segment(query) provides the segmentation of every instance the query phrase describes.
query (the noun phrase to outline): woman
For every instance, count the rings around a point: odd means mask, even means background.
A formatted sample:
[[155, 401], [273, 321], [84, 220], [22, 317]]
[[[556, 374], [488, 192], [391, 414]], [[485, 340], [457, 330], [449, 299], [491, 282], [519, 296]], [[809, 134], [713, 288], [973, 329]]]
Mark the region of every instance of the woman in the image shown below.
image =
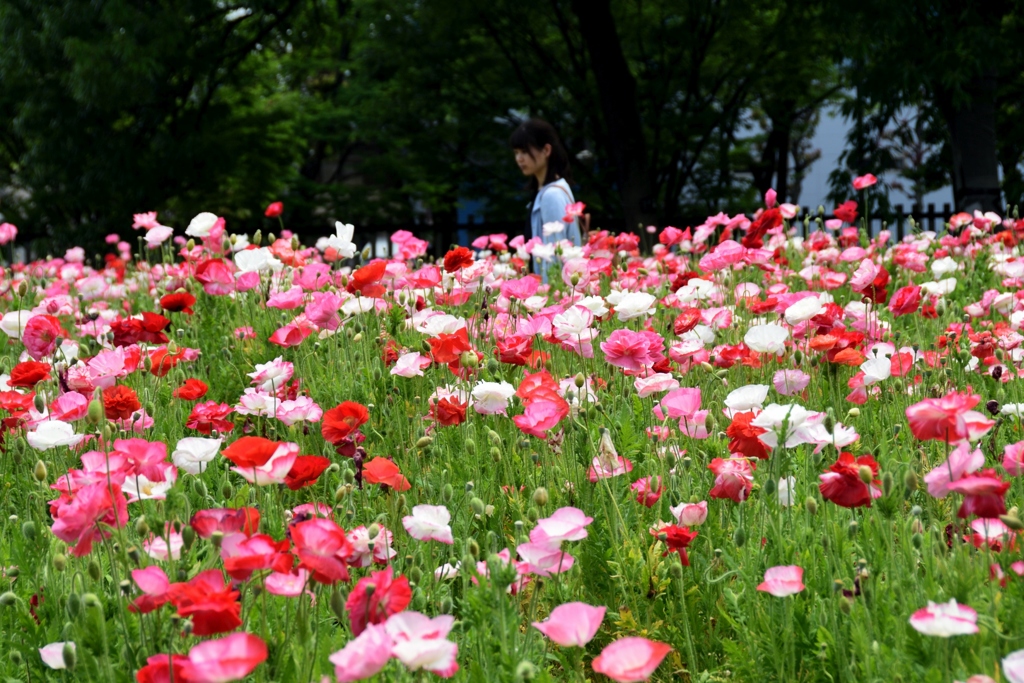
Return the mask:
[[[579, 247], [582, 241], [579, 218], [575, 216], [569, 224], [563, 221], [567, 214], [567, 207], [576, 203], [569, 185], [571, 177], [568, 155], [553, 127], [545, 121], [538, 119], [531, 119], [518, 126], [510, 138], [510, 146], [514, 149], [516, 162], [524, 175], [530, 177], [528, 188], [535, 194], [531, 207], [529, 223], [531, 237], [540, 237], [545, 245], [567, 239]], [[534, 258], [534, 271], [541, 271], [545, 283], [547, 278], [541, 267], [539, 259]]]

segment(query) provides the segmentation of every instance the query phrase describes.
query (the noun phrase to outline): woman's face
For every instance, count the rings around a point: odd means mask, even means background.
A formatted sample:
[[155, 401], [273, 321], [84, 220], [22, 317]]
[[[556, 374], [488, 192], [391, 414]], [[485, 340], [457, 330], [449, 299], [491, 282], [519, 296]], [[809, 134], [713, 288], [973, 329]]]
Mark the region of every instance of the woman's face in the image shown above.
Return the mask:
[[548, 160], [551, 153], [551, 147], [549, 143], [542, 149], [531, 148], [528, 150], [518, 149], [514, 150], [516, 163], [520, 168], [524, 176], [534, 176], [542, 171], [546, 172]]

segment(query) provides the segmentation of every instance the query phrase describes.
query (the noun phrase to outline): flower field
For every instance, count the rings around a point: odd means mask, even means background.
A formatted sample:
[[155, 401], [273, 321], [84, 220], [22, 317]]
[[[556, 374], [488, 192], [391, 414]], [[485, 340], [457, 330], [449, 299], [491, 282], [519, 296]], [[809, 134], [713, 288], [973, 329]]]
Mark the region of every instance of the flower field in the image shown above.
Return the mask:
[[[203, 213], [177, 230], [143, 213], [90, 262], [83, 249], [2, 270], [2, 519], [0, 525], [0, 676], [4, 681], [285, 682], [466, 680], [470, 681], [1024, 681], [1024, 573], [1018, 512], [1024, 471], [1024, 335], [1024, 221], [992, 214], [955, 214], [939, 234], [917, 229], [897, 244], [886, 230], [871, 236], [861, 215], [875, 178], [866, 176], [831, 220], [801, 216], [770, 194], [753, 215], [715, 215], [698, 227], [651, 229], [645, 235], [592, 232], [584, 246], [492, 234], [431, 260], [424, 241], [403, 231], [392, 236], [394, 257], [376, 260], [358, 249], [348, 224], [307, 246], [280, 225], [279, 235], [235, 235], [218, 216]], [[16, 227], [2, 225], [0, 244], [17, 240]], [[544, 278], [527, 274], [531, 260], [543, 264]]]

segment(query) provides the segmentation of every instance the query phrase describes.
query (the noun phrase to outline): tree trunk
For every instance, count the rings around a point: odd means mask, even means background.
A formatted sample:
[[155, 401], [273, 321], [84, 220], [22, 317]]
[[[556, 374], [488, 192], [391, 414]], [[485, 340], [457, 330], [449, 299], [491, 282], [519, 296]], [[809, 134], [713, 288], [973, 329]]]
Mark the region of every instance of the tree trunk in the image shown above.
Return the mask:
[[958, 106], [954, 105], [951, 95], [947, 93], [939, 94], [940, 106], [949, 127], [953, 161], [952, 173], [954, 197], [957, 210], [971, 212], [975, 210], [998, 212], [1002, 210], [997, 151], [995, 105], [996, 78], [994, 73], [990, 72], [974, 80], [967, 91], [971, 100]]
[[625, 59], [610, 7], [610, 0], [572, 0], [572, 8], [578, 19], [598, 89], [599, 100], [609, 139], [609, 151], [617, 170], [620, 195], [627, 231], [636, 231], [639, 226], [653, 222], [654, 198], [645, 140], [639, 112], [636, 103], [636, 83]]

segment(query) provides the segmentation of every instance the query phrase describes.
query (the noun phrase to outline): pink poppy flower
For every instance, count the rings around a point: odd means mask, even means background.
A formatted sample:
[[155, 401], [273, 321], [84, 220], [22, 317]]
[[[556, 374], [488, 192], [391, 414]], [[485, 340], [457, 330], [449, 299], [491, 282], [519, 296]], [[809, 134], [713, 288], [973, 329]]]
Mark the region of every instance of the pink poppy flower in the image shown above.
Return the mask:
[[606, 610], [605, 606], [594, 606], [581, 602], [573, 602], [560, 605], [553, 610], [545, 622], [533, 622], [533, 626], [554, 642], [563, 647], [583, 647], [592, 640], [603, 620]]
[[863, 190], [877, 183], [877, 177], [869, 173], [864, 175], [856, 177], [853, 181], [853, 186], [855, 190]]
[[294, 364], [283, 360], [283, 357], [279, 356], [273, 360], [266, 363], [255, 365], [255, 371], [247, 374], [251, 379], [251, 383], [266, 392], [275, 393], [294, 375]]
[[574, 564], [575, 558], [562, 550], [557, 546], [553, 547], [549, 542], [536, 543], [532, 541], [518, 545], [516, 549], [524, 565], [521, 569], [525, 572], [543, 577], [565, 572], [570, 570]]
[[766, 570], [764, 582], [757, 586], [757, 590], [769, 593], [776, 597], [784, 597], [796, 594], [803, 591], [805, 587], [802, 581], [803, 569], [798, 566], [792, 565], [790, 566], [776, 566]]
[[680, 525], [691, 527], [698, 526], [705, 522], [708, 514], [708, 509], [706, 500], [693, 504], [687, 502], [675, 507], [670, 507], [670, 510], [677, 520]]
[[17, 227], [10, 223], [4, 222], [6, 223], [0, 223], [0, 246], [6, 245], [17, 237], [18, 231]]
[[1024, 473], [1024, 440], [1013, 444], [1007, 444], [1004, 448], [1004, 453], [1002, 463], [1003, 468], [1012, 476], [1019, 476]]
[[299, 568], [292, 573], [273, 572], [264, 579], [264, 587], [270, 594], [286, 597], [298, 597], [310, 581], [311, 573], [305, 569]]
[[34, 360], [38, 361], [44, 357], [49, 356], [55, 351], [57, 338], [63, 336], [59, 320], [55, 317], [50, 315], [36, 315], [29, 319], [25, 325], [22, 335], [22, 341], [28, 353]]
[[319, 422], [323, 414], [323, 410], [309, 397], [300, 395], [296, 399], [281, 401], [277, 408], [276, 418], [289, 426], [302, 422], [309, 422], [314, 423]]
[[384, 624], [369, 624], [357, 637], [347, 643], [345, 647], [330, 656], [329, 660], [335, 667], [335, 677], [339, 683], [348, 683], [368, 678], [380, 672], [391, 658], [391, 653], [394, 643]]
[[811, 377], [806, 373], [800, 370], [792, 369], [778, 370], [773, 377], [773, 384], [776, 391], [780, 394], [786, 396], [790, 396], [797, 395], [804, 391], [808, 385]]
[[534, 399], [528, 401], [523, 414], [514, 416], [513, 421], [522, 432], [542, 439], [546, 439], [548, 431], [556, 426], [564, 418], [568, 415], [569, 406], [564, 400], [560, 402], [544, 399]]
[[582, 511], [574, 507], [564, 507], [555, 511], [551, 516], [538, 520], [536, 525], [530, 533], [531, 542], [539, 544], [547, 543], [552, 547], [559, 547], [563, 541], [578, 541], [587, 537], [588, 533], [586, 527], [593, 522], [593, 518], [585, 515]]
[[390, 653], [412, 671], [423, 669], [444, 678], [452, 678], [459, 668], [457, 661], [458, 648], [455, 642], [448, 641], [446, 637], [454, 622], [454, 618], [448, 615], [444, 615], [431, 619], [419, 613], [406, 611], [391, 616], [385, 623], [385, 628], [394, 642]]
[[672, 648], [667, 644], [640, 637], [626, 637], [613, 642], [604, 648], [600, 655], [593, 660], [592, 665], [593, 670], [610, 678], [618, 683], [639, 683], [648, 679]]
[[909, 622], [912, 627], [922, 634], [946, 638], [956, 635], [966, 635], [978, 633], [977, 618], [977, 612], [968, 606], [958, 604], [954, 598], [947, 603], [934, 603], [929, 601], [928, 606], [918, 610], [910, 617]]
[[752, 489], [753, 483], [753, 472], [749, 460], [745, 457], [731, 457], [727, 459], [715, 458], [707, 467], [716, 475], [714, 487], [710, 491], [708, 495], [714, 498], [728, 498], [736, 502], [741, 502], [746, 499]]
[[413, 507], [412, 514], [402, 519], [403, 526], [410, 535], [417, 540], [424, 541], [432, 540], [451, 545], [455, 542], [449, 524], [451, 517], [450, 513], [445, 506], [418, 505]]
[[1002, 660], [1002, 665], [1003, 673], [1010, 683], [1024, 683], [1024, 650], [1019, 650], [1010, 654]]
[[923, 477], [930, 495], [936, 498], [944, 498], [951, 490], [950, 485], [966, 475], [978, 470], [984, 465], [985, 459], [981, 449], [971, 449], [968, 443], [964, 442], [951, 452], [947, 460], [933, 469]]
[[591, 483], [596, 483], [598, 480], [622, 475], [631, 471], [633, 467], [631, 462], [627, 459], [621, 456], [615, 456], [612, 458], [597, 456], [593, 460], [591, 466], [588, 471], [588, 477]]
[[76, 646], [74, 642], [56, 642], [47, 645], [39, 649], [40, 656], [44, 664], [51, 669], [58, 670], [67, 669], [67, 664], [64, 657], [64, 651], [67, 646], [73, 657], [76, 651]]
[[608, 363], [627, 371], [638, 372], [653, 365], [660, 360], [663, 340], [660, 336], [654, 333], [642, 332], [636, 332], [626, 329], [617, 329], [611, 333], [607, 341], [601, 343], [600, 348], [605, 354], [605, 358]]
[[196, 683], [226, 683], [244, 678], [260, 664], [267, 659], [267, 647], [263, 640], [252, 634], [239, 632], [223, 638], [199, 643], [189, 651], [186, 680]]
[[954, 392], [937, 399], [925, 399], [906, 408], [906, 414], [911, 430], [915, 437], [921, 440], [936, 440], [954, 443], [967, 439], [974, 440], [985, 434], [995, 423], [972, 409], [980, 402], [980, 396], [964, 392]]
[[660, 420], [683, 418], [693, 419], [701, 404], [701, 391], [699, 387], [687, 387], [674, 389], [664, 396], [659, 403], [653, 409], [654, 416]]
[[431, 365], [431, 359], [417, 352], [412, 352], [401, 355], [390, 370], [390, 374], [406, 378], [410, 378], [424, 375], [423, 370]]

